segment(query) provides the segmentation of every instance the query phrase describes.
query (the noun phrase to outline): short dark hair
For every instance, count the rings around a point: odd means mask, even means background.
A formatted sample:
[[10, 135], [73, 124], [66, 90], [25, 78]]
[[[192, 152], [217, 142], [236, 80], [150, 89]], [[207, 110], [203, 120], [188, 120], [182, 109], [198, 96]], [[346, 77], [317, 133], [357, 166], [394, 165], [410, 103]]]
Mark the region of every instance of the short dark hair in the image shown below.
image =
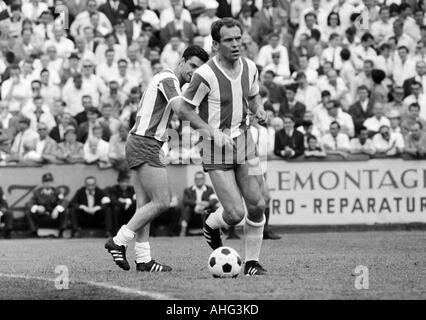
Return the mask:
[[293, 114], [289, 113], [285, 113], [282, 117], [283, 119], [285, 118], [293, 120], [291, 121], [294, 122], [295, 122], [295, 118], [294, 118]]
[[350, 59], [351, 54], [349, 49], [345, 48], [343, 48], [340, 53], [340, 55], [342, 59], [342, 60], [346, 61]]
[[195, 45], [191, 45], [187, 47], [183, 53], [182, 58], [186, 61], [192, 57], [196, 57], [198, 58], [205, 63], [206, 62], [209, 60], [209, 55], [204, 49], [199, 46]]
[[370, 40], [374, 40], [374, 38], [371, 33], [367, 32], [361, 37], [361, 42], [364, 42]]
[[327, 18], [327, 25], [330, 26], [330, 20], [332, 15], [336, 15], [337, 17], [337, 25], [339, 26], [341, 25], [340, 16], [337, 12], [333, 11], [331, 11]]
[[423, 123], [421, 121], [417, 120], [418, 121], [414, 121], [416, 122], [412, 125], [417, 124], [418, 124], [421, 131], [423, 128]]
[[340, 122], [334, 121], [333, 120], [330, 124], [330, 127], [335, 124], [336, 124], [339, 130], [341, 127], [339, 123]]
[[409, 110], [413, 108], [416, 108], [420, 110], [420, 106], [417, 102], [413, 102], [415, 103], [411, 103], [408, 107], [408, 111]]
[[242, 35], [243, 29], [242, 25], [239, 21], [229, 17], [225, 18], [221, 19], [214, 22], [211, 27], [211, 35], [213, 40], [220, 43], [221, 39], [220, 31], [223, 26], [224, 26], [228, 28], [237, 27], [240, 29]]
[[84, 181], [86, 182], [90, 179], [94, 180], [96, 184], [97, 180], [94, 176], [87, 176]]
[[361, 131], [368, 131], [368, 130], [365, 126], [361, 126], [359, 130], [359, 133], [361, 133]]

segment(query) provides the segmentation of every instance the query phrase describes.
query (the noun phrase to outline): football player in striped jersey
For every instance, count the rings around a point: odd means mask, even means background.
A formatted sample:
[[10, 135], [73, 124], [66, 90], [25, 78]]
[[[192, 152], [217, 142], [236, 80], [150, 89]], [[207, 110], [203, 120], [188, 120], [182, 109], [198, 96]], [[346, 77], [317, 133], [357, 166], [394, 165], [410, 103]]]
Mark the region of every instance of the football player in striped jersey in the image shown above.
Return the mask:
[[[167, 128], [174, 111], [182, 119], [190, 122], [195, 129], [203, 130], [206, 134], [213, 135], [215, 131], [197, 115], [191, 106], [187, 106], [181, 103], [181, 86], [190, 81], [194, 71], [209, 59], [208, 54], [201, 48], [197, 46], [189, 46], [185, 51], [175, 71], [167, 69], [155, 75], [144, 93], [137, 112], [135, 125], [130, 132], [126, 144], [126, 159], [131, 170], [131, 176], [137, 199], [137, 208], [135, 214], [127, 224], [122, 226], [115, 237], [109, 239], [104, 246], [112, 256], [114, 261], [121, 269], [130, 270], [130, 266], [126, 258], [126, 249], [131, 239], [135, 239], [136, 271], [161, 272], [172, 271], [171, 267], [157, 262], [152, 259], [149, 241], [149, 229], [151, 221], [169, 207], [170, 202], [169, 185], [162, 147], [163, 143], [167, 140]], [[224, 135], [220, 143], [232, 145], [232, 140]]]

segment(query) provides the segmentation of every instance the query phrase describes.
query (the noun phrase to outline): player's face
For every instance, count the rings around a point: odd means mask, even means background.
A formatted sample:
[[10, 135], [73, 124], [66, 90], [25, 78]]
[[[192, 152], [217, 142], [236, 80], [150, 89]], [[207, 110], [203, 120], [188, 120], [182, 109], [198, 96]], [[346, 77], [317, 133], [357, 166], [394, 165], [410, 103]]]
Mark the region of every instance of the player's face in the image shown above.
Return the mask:
[[221, 39], [219, 43], [215, 43], [217, 47], [217, 52], [226, 60], [233, 62], [237, 61], [240, 57], [242, 40], [241, 30], [236, 26], [230, 28], [223, 26], [220, 30]]
[[189, 58], [189, 59], [185, 61], [182, 58], [182, 65], [181, 74], [183, 79], [185, 83], [190, 82], [193, 74], [195, 70], [199, 68], [203, 63], [203, 61], [199, 58], [194, 56]]

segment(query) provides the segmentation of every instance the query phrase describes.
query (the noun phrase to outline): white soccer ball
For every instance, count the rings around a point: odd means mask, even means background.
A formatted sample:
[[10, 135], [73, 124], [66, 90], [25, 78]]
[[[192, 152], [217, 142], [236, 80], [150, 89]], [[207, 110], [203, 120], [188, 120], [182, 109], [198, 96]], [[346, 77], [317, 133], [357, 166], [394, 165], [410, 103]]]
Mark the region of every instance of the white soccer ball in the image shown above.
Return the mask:
[[241, 270], [242, 264], [241, 258], [237, 252], [233, 249], [229, 247], [220, 247], [213, 251], [208, 260], [208, 268], [213, 277], [218, 278], [234, 278], [238, 276]]

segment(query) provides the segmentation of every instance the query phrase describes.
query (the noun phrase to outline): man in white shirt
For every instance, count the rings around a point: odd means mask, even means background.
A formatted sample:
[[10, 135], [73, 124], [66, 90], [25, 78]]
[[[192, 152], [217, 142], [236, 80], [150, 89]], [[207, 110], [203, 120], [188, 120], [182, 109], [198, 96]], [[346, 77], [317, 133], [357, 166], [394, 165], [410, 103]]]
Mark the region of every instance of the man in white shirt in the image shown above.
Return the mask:
[[329, 132], [330, 124], [333, 122], [338, 122], [340, 126], [340, 132], [347, 135], [350, 137], [354, 136], [354, 124], [351, 116], [347, 113], [342, 110], [340, 102], [336, 100], [331, 100], [325, 104], [325, 108], [327, 112], [317, 112], [316, 126], [322, 137]]
[[298, 82], [298, 87], [295, 99], [305, 105], [307, 111], [311, 111], [318, 105], [321, 100], [321, 95], [320, 91], [317, 87], [309, 85], [307, 81], [306, 76], [303, 72], [298, 72], [295, 80]]
[[135, 7], [133, 16], [132, 18], [132, 14], [129, 14], [129, 19], [133, 25], [133, 40], [135, 40], [139, 37], [142, 26], [142, 22], [148, 23], [156, 30], [160, 30], [160, 21], [156, 13], [148, 8], [148, 0], [138, 0], [137, 3], [139, 3]]
[[93, 104], [96, 108], [99, 104], [100, 96], [105, 93], [106, 93], [108, 89], [106, 85], [97, 75], [93, 74], [93, 67], [94, 65], [92, 61], [88, 60], [84, 60], [82, 64], [83, 65], [82, 72], [82, 78], [83, 82], [82, 86], [86, 93], [92, 96]]
[[21, 109], [21, 103], [31, 98], [31, 93], [30, 84], [23, 80], [20, 74], [20, 69], [18, 65], [12, 65], [10, 68], [10, 78], [2, 82], [1, 87], [1, 94], [2, 100], [9, 101], [9, 109], [12, 111]]
[[62, 92], [64, 101], [66, 105], [65, 111], [71, 114], [73, 117], [84, 110], [82, 103], [82, 97], [88, 93], [84, 90], [82, 86], [83, 82], [81, 74], [77, 74], [71, 79], [69, 79], [63, 88]]
[[48, 107], [44, 105], [43, 97], [38, 96], [33, 99], [35, 109], [25, 113], [24, 116], [30, 119], [31, 123], [30, 125], [30, 129], [36, 131], [37, 127], [40, 122], [44, 123], [48, 128], [49, 132], [56, 126], [56, 122]]
[[415, 70], [415, 61], [408, 56], [409, 50], [406, 46], [399, 46], [398, 49], [398, 55], [395, 57], [393, 74], [392, 75], [394, 82], [396, 86], [402, 86], [405, 80], [409, 78], [414, 77], [416, 73]]
[[40, 1], [42, 0], [31, 0], [24, 3], [23, 2], [22, 9], [22, 13], [25, 18], [29, 19], [34, 22], [37, 21], [40, 16], [44, 11], [48, 11], [48, 7], [47, 3], [43, 2]]
[[17, 161], [21, 160], [26, 153], [30, 151], [35, 149], [37, 141], [40, 137], [36, 131], [30, 129], [30, 119], [23, 116], [19, 119], [18, 128], [18, 132], [14, 139], [13, 143], [10, 150], [10, 161]]
[[55, 38], [47, 40], [45, 44], [45, 49], [53, 45], [56, 49], [59, 57], [65, 59], [69, 56], [74, 49], [74, 44], [71, 40], [67, 39], [64, 35], [64, 30], [62, 26], [58, 25], [54, 25], [53, 29], [53, 33], [54, 37]]
[[175, 70], [179, 62], [185, 46], [180, 37], [178, 34], [176, 34], [171, 36], [169, 42], [164, 48], [161, 54], [160, 61], [163, 66], [163, 67], [168, 68], [172, 70]]
[[[178, 6], [182, 6], [182, 0], [171, 0], [171, 7], [163, 10], [160, 15], [160, 27], [161, 29], [165, 27], [168, 23], [172, 22], [175, 18], [175, 14], [174, 12], [176, 7]], [[190, 23], [192, 23], [192, 19], [190, 13], [187, 9], [182, 9], [182, 11], [181, 18], [186, 21]]]
[[263, 67], [273, 63], [272, 57], [272, 53], [279, 52], [280, 60], [280, 66], [281, 64], [289, 69], [289, 60], [288, 51], [286, 47], [279, 43], [279, 34], [274, 33], [269, 36], [269, 44], [264, 46], [260, 48], [257, 61], [257, 64]]
[[331, 99], [337, 100], [341, 102], [342, 106], [346, 109], [348, 108], [352, 101], [349, 95], [349, 90], [346, 86], [344, 82], [337, 74], [336, 70], [332, 69], [327, 72], [327, 80], [323, 82], [319, 83], [319, 89], [322, 91], [326, 90], [330, 92], [331, 96]]
[[393, 33], [393, 24], [391, 20], [390, 19], [390, 14], [389, 7], [387, 6], [382, 6], [379, 10], [380, 20], [373, 22], [370, 29], [373, 36], [378, 44], [382, 43], [383, 40], [386, 40], [387, 37]]
[[374, 116], [366, 119], [363, 124], [363, 125], [368, 129], [370, 136], [378, 132], [380, 127], [384, 125], [390, 127], [390, 123], [389, 119], [384, 116], [385, 112], [384, 105], [378, 102], [376, 102], [373, 108], [373, 112]]
[[404, 146], [404, 140], [397, 139], [397, 134], [390, 132], [390, 129], [388, 125], [381, 125], [378, 133], [374, 135], [373, 140], [373, 144], [377, 151], [377, 155], [382, 156], [394, 156], [399, 154], [403, 152]]
[[351, 139], [350, 144], [350, 153], [353, 154], [366, 154], [372, 156], [376, 153], [376, 149], [375, 149], [373, 141], [369, 138], [368, 137], [368, 132], [367, 128], [363, 126], [360, 130], [358, 137]]
[[106, 85], [112, 80], [117, 78], [118, 74], [118, 69], [117, 65], [114, 60], [115, 60], [115, 51], [112, 49], [107, 49], [105, 53], [106, 61], [105, 63], [98, 64], [96, 73], [98, 77], [99, 77], [104, 81]]
[[355, 48], [352, 53], [353, 53], [353, 60], [355, 67], [357, 70], [361, 70], [363, 68], [363, 64], [365, 60], [369, 60], [373, 61], [376, 59], [377, 55], [376, 51], [371, 47], [374, 43], [374, 37], [368, 32], [366, 32], [361, 38], [361, 44], [355, 47]]
[[299, 27], [304, 27], [305, 25], [305, 20], [304, 18], [306, 14], [310, 12], [314, 12], [316, 14], [317, 18], [318, 25], [322, 28], [326, 27], [327, 25], [327, 19], [328, 15], [330, 12], [325, 9], [322, 5], [320, 0], [312, 0], [312, 6], [305, 9], [302, 12], [299, 19]]
[[98, 13], [99, 17], [98, 29], [100, 29], [106, 34], [110, 33], [113, 29], [111, 23], [105, 14], [97, 10], [98, 5], [96, 0], [87, 0], [87, 10], [79, 13], [70, 27], [70, 34], [74, 37], [78, 35], [83, 35], [83, 28], [86, 26], [91, 25], [90, 14], [93, 13]]
[[327, 155], [339, 155], [346, 158], [350, 149], [350, 143], [348, 135], [344, 134], [340, 132], [340, 125], [337, 121], [333, 121], [330, 125], [329, 132], [322, 137], [321, 142], [322, 148], [326, 151]]
[[342, 60], [340, 55], [342, 48], [340, 45], [341, 41], [340, 35], [336, 33], [332, 33], [330, 36], [329, 41], [329, 47], [324, 50], [322, 55], [322, 59], [331, 63], [334, 69], [339, 71], [342, 67]]

